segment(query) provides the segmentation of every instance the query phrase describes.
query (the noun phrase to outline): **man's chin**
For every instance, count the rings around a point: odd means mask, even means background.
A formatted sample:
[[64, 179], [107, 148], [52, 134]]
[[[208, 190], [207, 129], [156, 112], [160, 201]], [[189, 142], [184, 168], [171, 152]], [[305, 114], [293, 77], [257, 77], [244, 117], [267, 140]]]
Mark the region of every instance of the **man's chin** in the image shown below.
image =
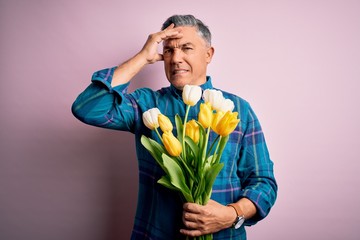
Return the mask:
[[178, 79], [172, 79], [169, 81], [176, 89], [181, 90], [182, 90], [185, 85], [190, 83], [187, 82], [189, 81], [186, 81]]

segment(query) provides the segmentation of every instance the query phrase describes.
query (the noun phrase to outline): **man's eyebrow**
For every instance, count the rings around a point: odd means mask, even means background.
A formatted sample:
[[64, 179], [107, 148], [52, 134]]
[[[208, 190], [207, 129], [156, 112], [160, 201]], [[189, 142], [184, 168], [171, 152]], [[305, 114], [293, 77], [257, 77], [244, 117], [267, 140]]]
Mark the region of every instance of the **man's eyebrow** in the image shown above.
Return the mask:
[[[194, 44], [190, 42], [186, 42], [188, 43], [181, 44], [179, 45], [180, 49], [181, 47], [190, 46], [194, 46]], [[171, 48], [175, 48], [174, 47], [167, 44], [163, 46], [163, 47], [167, 49]]]
[[183, 47], [184, 46], [190, 46], [188, 45], [194, 46], [194, 44], [190, 42], [189, 42], [179, 45]]

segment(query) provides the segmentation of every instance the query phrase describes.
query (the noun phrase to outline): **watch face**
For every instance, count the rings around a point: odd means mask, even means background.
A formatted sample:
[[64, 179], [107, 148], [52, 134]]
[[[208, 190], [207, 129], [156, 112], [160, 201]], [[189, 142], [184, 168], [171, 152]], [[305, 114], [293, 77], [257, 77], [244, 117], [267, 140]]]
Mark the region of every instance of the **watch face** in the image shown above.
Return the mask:
[[239, 216], [238, 217], [235, 223], [234, 228], [237, 229], [241, 227], [245, 220], [243, 217]]

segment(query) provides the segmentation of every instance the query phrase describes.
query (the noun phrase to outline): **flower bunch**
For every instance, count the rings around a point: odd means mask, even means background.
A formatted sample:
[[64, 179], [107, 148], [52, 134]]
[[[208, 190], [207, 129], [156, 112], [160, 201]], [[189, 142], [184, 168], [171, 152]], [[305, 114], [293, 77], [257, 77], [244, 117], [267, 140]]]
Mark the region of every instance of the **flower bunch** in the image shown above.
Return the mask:
[[[229, 137], [239, 123], [238, 112], [233, 112], [234, 104], [230, 99], [225, 99], [221, 91], [212, 89], [208, 89], [203, 92], [199, 86], [185, 85], [183, 89], [182, 98], [187, 107], [183, 121], [178, 114], [175, 117], [176, 137], [173, 133], [174, 128], [169, 118], [161, 113], [158, 108], [152, 108], [143, 113], [143, 122], [150, 129], [156, 131], [161, 143], [145, 136], [141, 136], [141, 142], [154, 158], [164, 171], [165, 175], [157, 182], [168, 188], [181, 192], [185, 201], [205, 205], [210, 198], [212, 190], [212, 186], [217, 176], [223, 167], [223, 163], [220, 162], [221, 156]], [[197, 104], [202, 97], [205, 103], [201, 103], [197, 118], [188, 120], [189, 109]], [[209, 144], [209, 138], [211, 130], [217, 134], [216, 139]], [[206, 239], [212, 239], [209, 234]]]

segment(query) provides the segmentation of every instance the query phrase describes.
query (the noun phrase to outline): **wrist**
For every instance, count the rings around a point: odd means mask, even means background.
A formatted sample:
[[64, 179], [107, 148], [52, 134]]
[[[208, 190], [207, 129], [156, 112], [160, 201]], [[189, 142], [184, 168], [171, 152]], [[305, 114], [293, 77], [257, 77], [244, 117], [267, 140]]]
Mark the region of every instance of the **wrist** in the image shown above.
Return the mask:
[[240, 228], [244, 222], [245, 221], [245, 217], [243, 212], [239, 205], [236, 203], [230, 203], [232, 204], [228, 204], [227, 207], [232, 208], [236, 216], [235, 217], [231, 226], [236, 229]]
[[228, 205], [226, 205], [227, 214], [226, 221], [225, 228], [229, 228], [232, 227], [233, 224], [237, 217], [237, 214], [234, 208]]
[[137, 53], [134, 57], [139, 64], [139, 65], [144, 66], [148, 64], [149, 62], [147, 58], [146, 52], [145, 54], [143, 51], [141, 51]]

